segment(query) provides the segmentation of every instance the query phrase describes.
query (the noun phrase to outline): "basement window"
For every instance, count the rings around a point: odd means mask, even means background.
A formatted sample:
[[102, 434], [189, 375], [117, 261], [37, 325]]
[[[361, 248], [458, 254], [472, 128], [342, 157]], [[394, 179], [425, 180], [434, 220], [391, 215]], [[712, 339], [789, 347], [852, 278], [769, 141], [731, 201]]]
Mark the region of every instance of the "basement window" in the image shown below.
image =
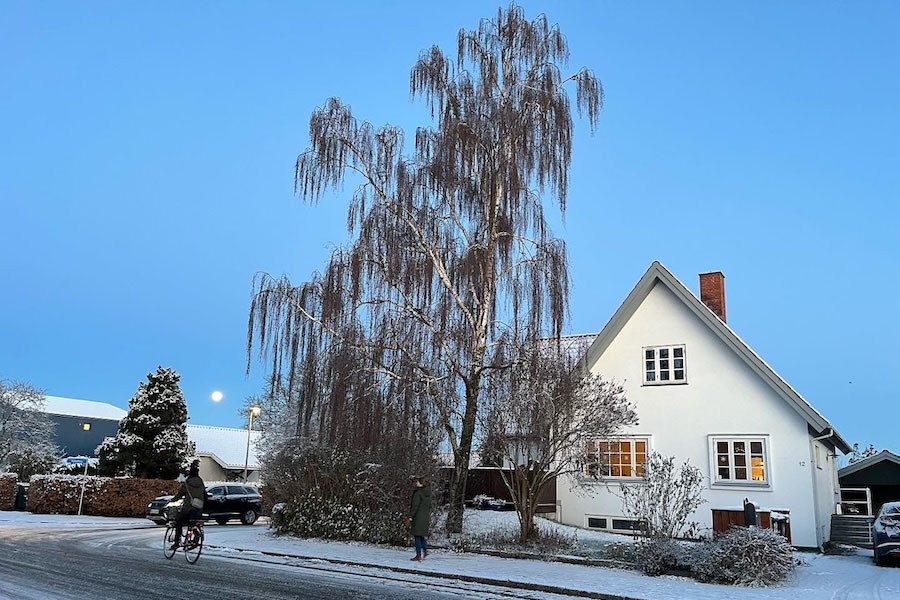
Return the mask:
[[685, 345], [643, 347], [643, 368], [645, 385], [686, 384], [686, 358]]

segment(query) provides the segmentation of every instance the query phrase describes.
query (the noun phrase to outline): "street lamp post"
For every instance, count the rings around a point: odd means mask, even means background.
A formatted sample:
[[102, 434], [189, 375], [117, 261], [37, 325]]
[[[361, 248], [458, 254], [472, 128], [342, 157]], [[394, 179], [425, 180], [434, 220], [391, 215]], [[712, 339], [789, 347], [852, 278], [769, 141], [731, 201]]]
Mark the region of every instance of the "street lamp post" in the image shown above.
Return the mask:
[[254, 416], [259, 414], [262, 408], [258, 406], [254, 406], [249, 409], [249, 415], [248, 432], [245, 459], [245, 464], [243, 477], [243, 481], [246, 483], [248, 479], [249, 452], [253, 420]]

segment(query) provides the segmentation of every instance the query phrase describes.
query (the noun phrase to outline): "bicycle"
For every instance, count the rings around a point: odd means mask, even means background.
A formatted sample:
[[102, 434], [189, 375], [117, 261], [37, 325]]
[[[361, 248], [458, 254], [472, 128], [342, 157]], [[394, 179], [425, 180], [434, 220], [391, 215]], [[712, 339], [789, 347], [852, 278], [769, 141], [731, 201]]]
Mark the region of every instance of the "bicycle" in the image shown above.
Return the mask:
[[180, 547], [175, 547], [175, 542], [177, 527], [175, 521], [169, 520], [164, 537], [164, 557], [170, 560], [178, 549], [183, 549], [186, 561], [190, 564], [195, 564], [199, 558], [202, 551], [204, 537], [203, 520], [194, 520], [190, 521], [182, 539]]

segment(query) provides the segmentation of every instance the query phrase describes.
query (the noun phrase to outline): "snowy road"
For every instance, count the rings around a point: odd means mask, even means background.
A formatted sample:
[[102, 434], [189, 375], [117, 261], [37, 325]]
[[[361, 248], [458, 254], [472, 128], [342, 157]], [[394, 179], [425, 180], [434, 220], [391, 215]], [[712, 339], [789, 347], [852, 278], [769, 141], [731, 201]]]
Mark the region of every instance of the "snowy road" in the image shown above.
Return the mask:
[[223, 600], [257, 598], [269, 600], [294, 599], [339, 599], [344, 600], [394, 598], [429, 600], [470, 598], [551, 597], [508, 590], [480, 591], [470, 587], [423, 581], [398, 581], [387, 574], [339, 572], [234, 559], [215, 555], [215, 549], [190, 566], [179, 552], [171, 561], [163, 558], [161, 549], [162, 529], [116, 529], [94, 530], [14, 528], [3, 528], [0, 538], [0, 600], [141, 600], [182, 598]]

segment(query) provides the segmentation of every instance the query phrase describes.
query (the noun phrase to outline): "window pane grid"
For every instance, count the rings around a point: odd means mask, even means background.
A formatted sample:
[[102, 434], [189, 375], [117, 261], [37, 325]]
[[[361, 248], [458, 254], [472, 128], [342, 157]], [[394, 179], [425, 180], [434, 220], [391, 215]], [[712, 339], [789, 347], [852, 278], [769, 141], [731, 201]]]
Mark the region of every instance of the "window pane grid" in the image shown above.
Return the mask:
[[630, 477], [634, 478], [643, 476], [647, 453], [648, 439], [632, 438], [625, 439], [613, 439], [601, 440], [587, 443], [586, 454], [587, 464], [584, 472], [590, 476], [619, 477]]
[[684, 382], [686, 378], [685, 349], [683, 345], [680, 346], [668, 346], [648, 348], [644, 348], [644, 383], [675, 383]]
[[717, 481], [734, 482], [749, 482], [766, 483], [767, 479], [765, 468], [765, 449], [763, 441], [739, 439], [731, 440], [716, 440], [714, 445]]

